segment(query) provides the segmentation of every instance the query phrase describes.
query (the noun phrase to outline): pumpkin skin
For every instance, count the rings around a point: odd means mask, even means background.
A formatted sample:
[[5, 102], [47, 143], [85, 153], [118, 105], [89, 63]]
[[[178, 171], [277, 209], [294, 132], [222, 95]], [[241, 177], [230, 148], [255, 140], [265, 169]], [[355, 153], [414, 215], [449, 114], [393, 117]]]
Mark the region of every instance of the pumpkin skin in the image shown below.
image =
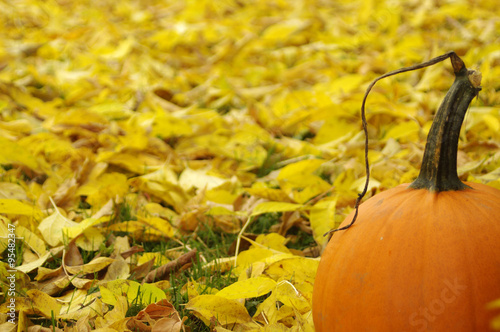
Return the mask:
[[[491, 319], [495, 316], [495, 312], [484, 307], [491, 301], [500, 298], [500, 190], [482, 184], [465, 183], [472, 188], [459, 191], [431, 192], [427, 190], [409, 188], [409, 184], [403, 184], [374, 196], [361, 205], [356, 223], [347, 231], [335, 234], [327, 245], [318, 268], [313, 295], [313, 315], [316, 331], [456, 331], [488, 331]], [[354, 212], [341, 225], [348, 224], [352, 219]]]

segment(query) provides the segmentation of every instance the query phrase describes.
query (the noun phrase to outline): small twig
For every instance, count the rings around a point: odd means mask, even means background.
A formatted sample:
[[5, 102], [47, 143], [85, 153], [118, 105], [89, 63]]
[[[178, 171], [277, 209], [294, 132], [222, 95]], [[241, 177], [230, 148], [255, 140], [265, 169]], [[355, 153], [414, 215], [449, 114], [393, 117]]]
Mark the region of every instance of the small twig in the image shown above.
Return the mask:
[[147, 274], [142, 283], [150, 283], [156, 280], [166, 280], [170, 275], [172, 273], [176, 271], [186, 264], [191, 263], [192, 260], [196, 259], [197, 250], [196, 248], [184, 254], [175, 260], [163, 265], [152, 271]]
[[421, 69], [443, 61], [451, 57], [453, 61], [457, 57], [454, 51], [451, 51], [443, 55], [437, 57], [425, 62], [411, 66], [395, 70], [378, 77], [369, 85], [364, 95], [361, 108], [361, 114], [364, 134], [365, 136], [365, 153], [364, 151], [365, 162], [366, 178], [364, 188], [362, 192], [358, 194], [355, 205], [355, 212], [353, 218], [349, 224], [343, 227], [331, 230], [325, 233], [323, 237], [335, 232], [347, 229], [353, 225], [357, 218], [358, 214], [359, 206], [368, 189], [370, 174], [368, 155], [368, 136], [367, 123], [365, 111], [365, 106], [368, 95], [375, 84], [380, 80], [387, 77], [406, 72]]

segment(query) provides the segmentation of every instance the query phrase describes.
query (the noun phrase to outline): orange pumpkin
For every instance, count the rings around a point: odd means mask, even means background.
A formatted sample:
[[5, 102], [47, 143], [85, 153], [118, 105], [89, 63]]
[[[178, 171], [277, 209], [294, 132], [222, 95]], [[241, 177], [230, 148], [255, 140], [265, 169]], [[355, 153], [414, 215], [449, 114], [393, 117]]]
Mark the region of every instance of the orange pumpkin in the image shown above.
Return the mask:
[[[456, 79], [439, 109], [429, 134], [419, 177], [411, 184], [404, 184], [376, 195], [360, 205], [356, 222], [346, 230], [333, 235], [322, 256], [317, 273], [313, 295], [313, 315], [316, 331], [382, 332], [425, 331], [487, 331], [495, 312], [486, 308], [488, 303], [500, 297], [500, 190], [482, 184], [461, 182], [457, 176], [456, 163], [459, 133], [467, 108], [480, 89], [476, 72], [467, 70], [458, 56], [451, 56]], [[348, 224], [353, 218], [354, 210], [341, 226]]]

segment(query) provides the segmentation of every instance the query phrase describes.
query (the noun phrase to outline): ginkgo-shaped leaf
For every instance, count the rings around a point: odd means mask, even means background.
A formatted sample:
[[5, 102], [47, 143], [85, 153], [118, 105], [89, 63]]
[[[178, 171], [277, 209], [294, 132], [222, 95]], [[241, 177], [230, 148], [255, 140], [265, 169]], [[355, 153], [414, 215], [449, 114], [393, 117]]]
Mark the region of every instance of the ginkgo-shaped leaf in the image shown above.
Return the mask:
[[186, 305], [186, 309], [194, 311], [192, 312], [208, 326], [213, 319], [222, 325], [228, 325], [240, 323], [245, 323], [251, 321], [251, 318], [245, 306], [236, 300], [230, 299], [215, 295], [200, 295], [190, 300]]
[[258, 297], [264, 295], [268, 293], [276, 286], [276, 282], [270, 278], [262, 277], [258, 277], [254, 278], [249, 278], [244, 280], [238, 281], [224, 288], [215, 294], [215, 295], [229, 299], [241, 299]]

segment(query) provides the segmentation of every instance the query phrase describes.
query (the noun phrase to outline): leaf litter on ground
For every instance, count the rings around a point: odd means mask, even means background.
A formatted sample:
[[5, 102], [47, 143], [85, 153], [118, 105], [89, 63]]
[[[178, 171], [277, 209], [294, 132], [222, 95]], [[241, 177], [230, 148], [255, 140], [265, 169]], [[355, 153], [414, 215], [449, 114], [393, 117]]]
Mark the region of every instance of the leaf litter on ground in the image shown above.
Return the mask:
[[[498, 6], [491, 0], [463, 3], [345, 1], [329, 2], [310, 0], [276, 1], [125, 1], [3, 1], [2, 5], [0, 39], [0, 245], [1, 256], [0, 329], [38, 331], [179, 331], [183, 330], [250, 331], [312, 331], [311, 296], [319, 255], [327, 240], [322, 234], [338, 225], [350, 211], [364, 182], [363, 138], [359, 109], [365, 86], [381, 73], [420, 62], [452, 50], [483, 73], [483, 90], [471, 108], [461, 138], [459, 172], [462, 179], [483, 182], [500, 189], [499, 82]], [[433, 115], [453, 76], [445, 66], [436, 66], [378, 83], [368, 101], [371, 176], [368, 196], [414, 179]], [[9, 296], [9, 252], [15, 255], [15, 297]], [[15, 299], [15, 324], [9, 322], [9, 299]], [[15, 229], [15, 251], [9, 251], [9, 230]]]

